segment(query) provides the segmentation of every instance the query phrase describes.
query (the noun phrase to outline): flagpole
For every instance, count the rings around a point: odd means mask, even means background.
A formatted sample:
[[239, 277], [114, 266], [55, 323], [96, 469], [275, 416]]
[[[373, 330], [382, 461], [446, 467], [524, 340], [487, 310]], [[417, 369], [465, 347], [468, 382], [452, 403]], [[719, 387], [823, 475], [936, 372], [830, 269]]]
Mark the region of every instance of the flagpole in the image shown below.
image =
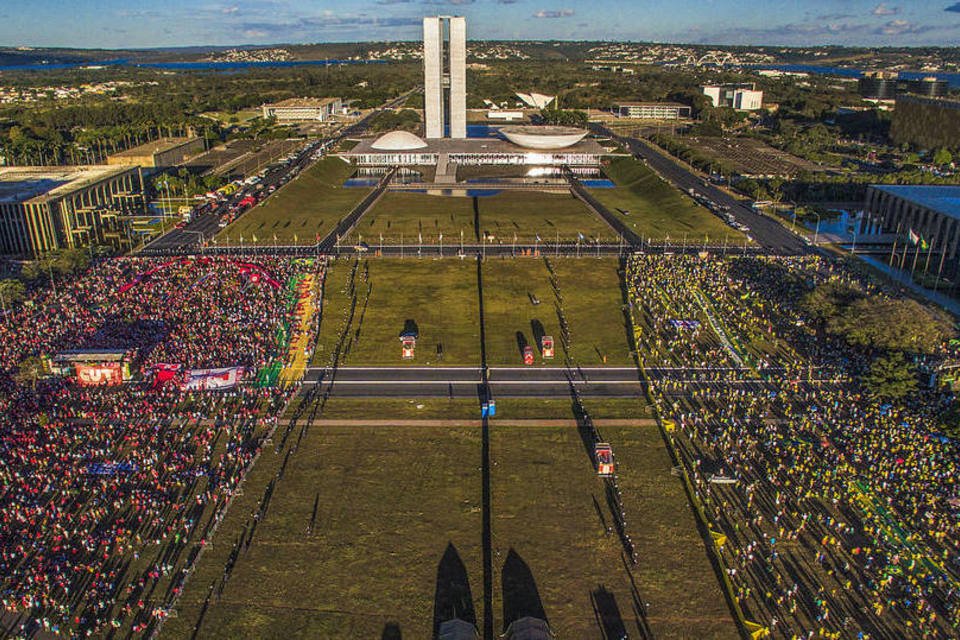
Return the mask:
[[911, 271], [911, 281], [912, 281], [914, 274], [919, 254], [921, 244], [918, 242], [916, 246], [914, 259], [913, 259]]
[[936, 237], [931, 238], [931, 242], [929, 247], [927, 247], [927, 252], [923, 274], [925, 279], [928, 272], [929, 265], [933, 247], [936, 241]]
[[935, 281], [934, 289], [935, 293], [937, 291], [942, 272], [945, 257], [946, 253], [946, 246], [941, 251], [941, 257], [939, 265], [937, 277]]
[[898, 223], [897, 229], [896, 229], [894, 242], [892, 246], [890, 257], [888, 263], [891, 268], [893, 268], [893, 264], [900, 231], [901, 227], [901, 223]]

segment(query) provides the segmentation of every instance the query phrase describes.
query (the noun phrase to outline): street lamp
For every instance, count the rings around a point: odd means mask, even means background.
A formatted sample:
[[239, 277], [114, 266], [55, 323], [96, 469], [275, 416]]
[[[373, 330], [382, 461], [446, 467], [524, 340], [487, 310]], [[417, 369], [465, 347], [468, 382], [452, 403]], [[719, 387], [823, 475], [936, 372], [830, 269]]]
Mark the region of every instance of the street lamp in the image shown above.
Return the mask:
[[815, 229], [815, 233], [813, 243], [814, 246], [817, 246], [819, 230], [820, 223], [821, 221], [821, 217], [819, 213], [815, 211], [810, 212], [817, 216], [817, 221]]
[[184, 233], [194, 234], [200, 237], [199, 244], [201, 252], [202, 253], [204, 249], [204, 243], [206, 239], [205, 235], [202, 231], [182, 229]]

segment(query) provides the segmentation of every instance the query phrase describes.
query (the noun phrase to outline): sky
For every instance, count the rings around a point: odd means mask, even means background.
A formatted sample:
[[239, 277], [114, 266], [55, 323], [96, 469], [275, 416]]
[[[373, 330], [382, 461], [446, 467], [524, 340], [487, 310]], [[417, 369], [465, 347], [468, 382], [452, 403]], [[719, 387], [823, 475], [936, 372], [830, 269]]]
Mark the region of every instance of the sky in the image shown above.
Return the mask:
[[665, 42], [807, 46], [823, 44], [909, 46], [960, 44], [960, 1], [952, 0], [705, 0], [156, 0], [15, 0], [0, 3], [0, 45], [117, 48], [362, 41], [419, 40], [423, 15], [466, 15], [469, 39], [578, 40], [625, 40]]

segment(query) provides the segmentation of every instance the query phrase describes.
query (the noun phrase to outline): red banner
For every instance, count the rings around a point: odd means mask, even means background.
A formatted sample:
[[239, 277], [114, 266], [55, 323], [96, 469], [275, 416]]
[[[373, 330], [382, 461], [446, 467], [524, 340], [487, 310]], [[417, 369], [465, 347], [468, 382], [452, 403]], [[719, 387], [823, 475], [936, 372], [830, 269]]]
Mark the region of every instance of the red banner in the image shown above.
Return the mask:
[[110, 385], [118, 385], [122, 383], [123, 376], [121, 363], [108, 362], [110, 363], [86, 364], [75, 363], [77, 381], [80, 385], [87, 386]]

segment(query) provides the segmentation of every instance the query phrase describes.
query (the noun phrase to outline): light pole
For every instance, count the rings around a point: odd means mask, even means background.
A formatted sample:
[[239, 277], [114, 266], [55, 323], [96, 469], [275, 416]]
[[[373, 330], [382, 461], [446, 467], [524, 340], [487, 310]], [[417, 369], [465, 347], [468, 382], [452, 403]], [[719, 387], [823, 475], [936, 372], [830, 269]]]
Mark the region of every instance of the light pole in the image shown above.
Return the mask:
[[192, 230], [182, 229], [184, 233], [194, 234], [199, 236], [199, 245], [202, 254], [204, 250], [204, 243], [206, 239], [204, 233], [196, 230]]
[[813, 245], [817, 247], [818, 240], [819, 228], [821, 220], [821, 217], [819, 213], [815, 211], [810, 212], [817, 216], [817, 222], [816, 224]]
[[52, 285], [54, 296], [58, 296], [57, 287], [53, 276], [51, 263], [49, 258], [47, 258], [47, 265], [49, 278]]

